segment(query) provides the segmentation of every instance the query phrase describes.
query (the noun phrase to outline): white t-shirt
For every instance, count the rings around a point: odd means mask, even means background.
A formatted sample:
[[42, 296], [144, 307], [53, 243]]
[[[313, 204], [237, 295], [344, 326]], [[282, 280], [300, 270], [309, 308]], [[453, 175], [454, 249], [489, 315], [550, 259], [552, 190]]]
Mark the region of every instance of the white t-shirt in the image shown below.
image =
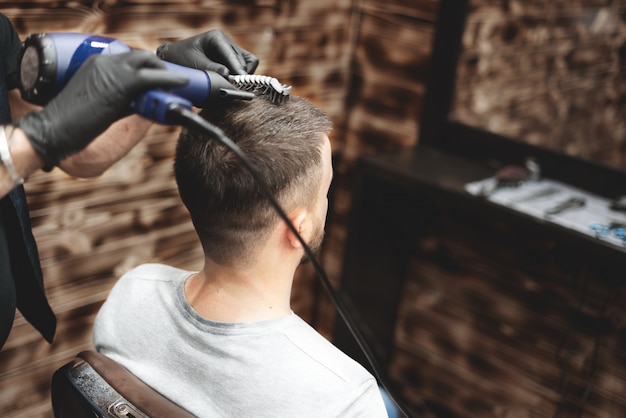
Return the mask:
[[159, 264], [144, 264], [127, 273], [118, 281], [97, 316], [94, 331], [95, 349], [113, 359], [163, 395], [198, 417], [292, 417], [296, 418], [313, 417], [388, 417], [375, 379], [366, 369], [338, 349], [294, 313], [272, 320], [250, 323], [226, 323], [207, 320], [193, 310], [184, 295], [184, 281], [194, 273]]

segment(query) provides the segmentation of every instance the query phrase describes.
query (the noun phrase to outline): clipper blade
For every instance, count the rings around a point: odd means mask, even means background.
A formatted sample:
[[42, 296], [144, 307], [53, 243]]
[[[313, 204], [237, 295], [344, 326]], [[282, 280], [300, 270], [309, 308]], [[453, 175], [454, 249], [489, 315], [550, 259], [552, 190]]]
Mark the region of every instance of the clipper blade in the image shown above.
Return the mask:
[[277, 104], [286, 102], [289, 98], [292, 88], [291, 86], [281, 83], [275, 78], [269, 76], [259, 75], [248, 74], [244, 75], [230, 75], [228, 78], [231, 83], [240, 90], [252, 92], [256, 95], [268, 96], [272, 103]]

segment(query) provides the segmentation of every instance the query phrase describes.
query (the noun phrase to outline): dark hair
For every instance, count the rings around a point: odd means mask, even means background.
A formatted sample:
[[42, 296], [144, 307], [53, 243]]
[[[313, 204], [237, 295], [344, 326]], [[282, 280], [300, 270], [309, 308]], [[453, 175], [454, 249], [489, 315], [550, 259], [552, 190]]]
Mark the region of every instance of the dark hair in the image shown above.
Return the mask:
[[[235, 154], [210, 134], [183, 129], [178, 140], [174, 168], [180, 196], [188, 210], [207, 257], [220, 264], [245, 263], [254, 253], [256, 246], [280, 219], [271, 205], [262, 194], [256, 181]], [[234, 101], [218, 108], [204, 109], [199, 115], [221, 129], [243, 152], [287, 213], [299, 205], [307, 207], [315, 201], [322, 179], [321, 149], [324, 136], [331, 130], [331, 122], [327, 115], [305, 99], [293, 96], [284, 104], [273, 104], [262, 95], [250, 101]]]

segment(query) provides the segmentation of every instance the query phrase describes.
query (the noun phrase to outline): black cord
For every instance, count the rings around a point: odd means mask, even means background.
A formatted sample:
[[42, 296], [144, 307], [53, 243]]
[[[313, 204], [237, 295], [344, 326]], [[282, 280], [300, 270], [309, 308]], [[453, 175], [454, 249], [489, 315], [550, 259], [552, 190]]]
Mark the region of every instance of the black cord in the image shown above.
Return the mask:
[[191, 128], [198, 128], [215, 136], [217, 140], [226, 146], [238, 156], [246, 168], [257, 182], [262, 192], [285, 223], [302, 245], [306, 254], [316, 271], [338, 312], [365, 355], [375, 374], [379, 383], [387, 392], [400, 413], [409, 418], [411, 417], [393, 396], [376, 360], [374, 354], [347, 310], [339, 295], [335, 291], [313, 252], [301, 236], [283, 209], [274, 197], [267, 186], [256, 172], [250, 161], [240, 148], [218, 127], [210, 123], [192, 111], [176, 103], [168, 107], [168, 116], [173, 122]]

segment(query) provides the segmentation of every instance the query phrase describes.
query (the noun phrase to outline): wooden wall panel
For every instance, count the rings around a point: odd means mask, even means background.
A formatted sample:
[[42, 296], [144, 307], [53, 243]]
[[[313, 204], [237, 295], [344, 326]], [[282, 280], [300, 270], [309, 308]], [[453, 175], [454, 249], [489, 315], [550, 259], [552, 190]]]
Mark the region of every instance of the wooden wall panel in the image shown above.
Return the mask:
[[[335, 144], [338, 150], [331, 196], [331, 211], [327, 225], [327, 237], [322, 260], [330, 278], [336, 286], [341, 273], [347, 221], [351, 207], [352, 170], [356, 159], [361, 155], [369, 155], [395, 150], [401, 147], [418, 143], [419, 126], [418, 121], [427, 82], [431, 48], [438, 4], [436, 0], [385, 1], [367, 0], [360, 2], [355, 11], [355, 26], [354, 55], [351, 62], [348, 95], [344, 105], [345, 125], [340, 126], [343, 142]], [[330, 335], [335, 311], [323, 292], [320, 301], [318, 329]]]
[[437, 206], [424, 234], [416, 238], [414, 256], [408, 265], [407, 280], [396, 330], [396, 348], [391, 372], [407, 400], [416, 404], [426, 403], [439, 417], [573, 417], [616, 418], [626, 414], [626, 359], [624, 355], [624, 327], [626, 292], [622, 274], [613, 267], [603, 267], [593, 255], [574, 257], [576, 247], [546, 235], [523, 231], [523, 227], [463, 214], [448, 205]]
[[348, 112], [345, 158], [352, 159], [361, 154], [370, 154], [417, 143], [419, 107], [424, 95], [433, 33], [433, 25], [437, 15], [432, 9], [436, 2], [430, 1], [414, 1], [402, 6], [388, 7], [387, 2], [365, 1], [359, 12], [358, 40], [351, 74], [352, 79], [348, 103]]

